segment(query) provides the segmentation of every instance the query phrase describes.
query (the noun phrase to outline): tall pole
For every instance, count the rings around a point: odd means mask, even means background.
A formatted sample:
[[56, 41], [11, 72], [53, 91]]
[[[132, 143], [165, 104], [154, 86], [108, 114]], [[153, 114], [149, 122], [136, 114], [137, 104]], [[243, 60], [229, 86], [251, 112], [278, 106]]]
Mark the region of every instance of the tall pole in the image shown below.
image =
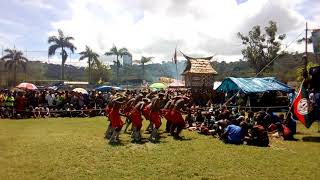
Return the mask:
[[305, 62], [305, 68], [307, 71], [308, 57], [307, 47], [308, 43], [308, 39], [307, 34], [308, 36], [308, 25], [306, 21], [305, 37], [305, 59], [306, 57]]
[[[307, 79], [308, 77], [308, 71], [307, 67], [308, 63], [308, 55], [307, 51], [308, 37], [307, 38], [308, 29], [307, 22], [306, 22], [305, 37], [305, 53], [302, 58], [303, 58], [304, 63], [304, 67], [302, 75], [304, 79]], [[308, 84], [304, 84], [305, 87], [309, 87], [306, 85]], [[304, 83], [308, 82], [306, 81], [304, 81]]]

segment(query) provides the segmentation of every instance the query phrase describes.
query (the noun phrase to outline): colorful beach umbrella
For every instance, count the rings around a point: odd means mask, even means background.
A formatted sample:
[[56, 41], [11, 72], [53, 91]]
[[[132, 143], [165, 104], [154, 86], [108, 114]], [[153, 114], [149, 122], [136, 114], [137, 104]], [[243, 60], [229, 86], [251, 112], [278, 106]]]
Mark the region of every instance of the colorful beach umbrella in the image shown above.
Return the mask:
[[34, 84], [30, 83], [21, 83], [17, 86], [16, 87], [18, 88], [31, 90], [35, 90], [38, 89]]
[[84, 94], [88, 94], [88, 93], [85, 89], [81, 88], [76, 88], [71, 91], [76, 92]]
[[160, 90], [162, 89], [166, 89], [167, 87], [165, 84], [161, 83], [154, 83], [150, 85], [149, 88]]

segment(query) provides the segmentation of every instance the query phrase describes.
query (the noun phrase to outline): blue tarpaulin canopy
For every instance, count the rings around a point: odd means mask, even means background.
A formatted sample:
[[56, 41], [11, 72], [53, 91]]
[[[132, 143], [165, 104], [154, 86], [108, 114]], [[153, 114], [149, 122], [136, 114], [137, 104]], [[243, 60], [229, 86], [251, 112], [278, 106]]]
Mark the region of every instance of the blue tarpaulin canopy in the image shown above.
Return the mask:
[[289, 93], [295, 92], [293, 91], [295, 90], [285, 84], [277, 80], [273, 77], [255, 78], [239, 78], [229, 77], [225, 79], [224, 79], [221, 84], [216, 90], [220, 92], [237, 92], [239, 91], [246, 94], [255, 93], [260, 93], [274, 91], [279, 91]]

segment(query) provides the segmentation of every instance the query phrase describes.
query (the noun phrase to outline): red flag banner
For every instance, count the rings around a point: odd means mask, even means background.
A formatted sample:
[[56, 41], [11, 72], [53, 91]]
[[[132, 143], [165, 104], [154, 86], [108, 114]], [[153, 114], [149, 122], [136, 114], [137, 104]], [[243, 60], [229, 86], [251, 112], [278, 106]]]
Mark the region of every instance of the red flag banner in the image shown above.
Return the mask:
[[293, 102], [294, 112], [295, 115], [302, 124], [304, 124], [305, 127], [309, 128], [312, 124], [314, 120], [313, 117], [313, 106], [309, 99], [308, 93], [307, 92], [303, 85], [301, 85], [301, 87], [297, 96]]

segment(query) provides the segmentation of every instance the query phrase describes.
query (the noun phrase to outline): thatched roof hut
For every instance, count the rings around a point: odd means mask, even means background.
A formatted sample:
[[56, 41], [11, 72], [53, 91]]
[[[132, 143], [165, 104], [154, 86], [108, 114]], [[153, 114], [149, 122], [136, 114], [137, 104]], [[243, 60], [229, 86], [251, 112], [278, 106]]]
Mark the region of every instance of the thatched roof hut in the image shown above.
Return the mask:
[[211, 66], [210, 61], [211, 60], [213, 56], [208, 57], [196, 58], [188, 56], [184, 54], [183, 55], [187, 60], [187, 64], [186, 68], [182, 74], [183, 77], [184, 75], [185, 85], [187, 87], [191, 87], [189, 88], [198, 87], [208, 87], [212, 88], [214, 83], [214, 76], [218, 74], [216, 70]]

